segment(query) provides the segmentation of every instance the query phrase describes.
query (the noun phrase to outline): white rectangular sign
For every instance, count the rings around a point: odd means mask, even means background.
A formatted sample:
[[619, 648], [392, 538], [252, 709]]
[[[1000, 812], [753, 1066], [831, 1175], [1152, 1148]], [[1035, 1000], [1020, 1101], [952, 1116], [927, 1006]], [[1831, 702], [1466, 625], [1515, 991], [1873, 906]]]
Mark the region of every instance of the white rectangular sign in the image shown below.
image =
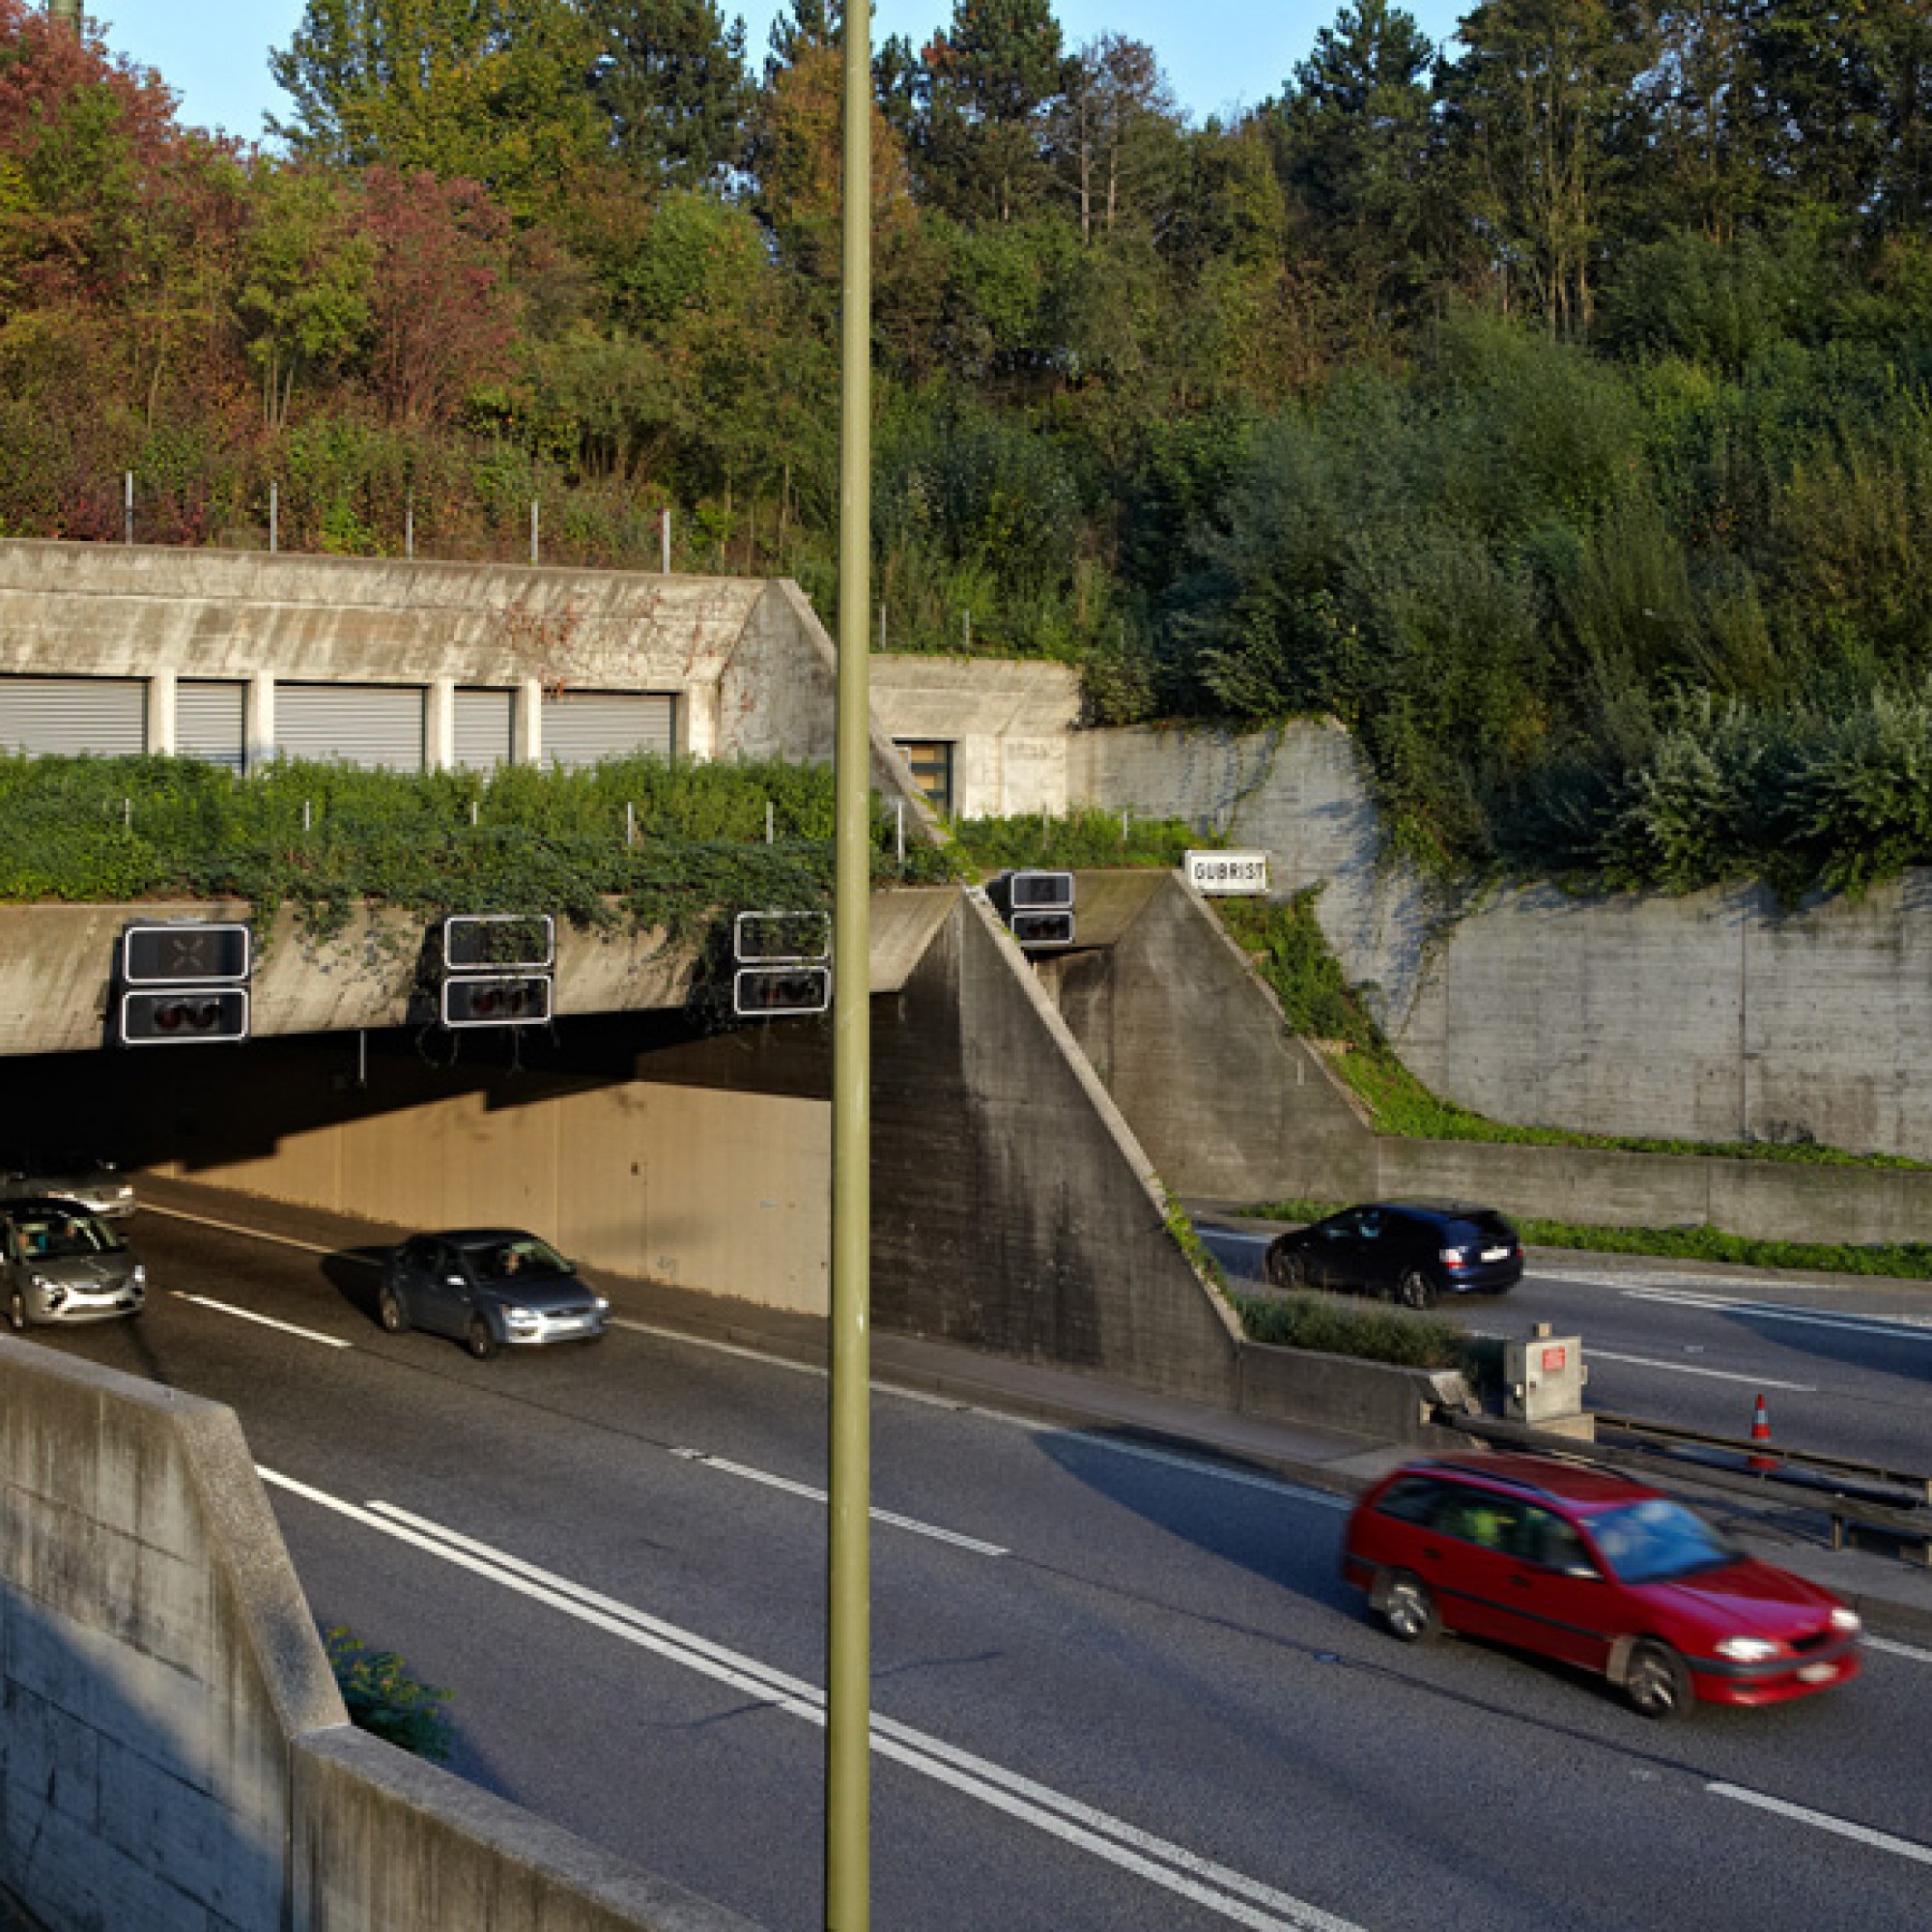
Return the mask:
[[1217, 850], [1189, 850], [1184, 854], [1187, 882], [1196, 891], [1205, 895], [1266, 895], [1268, 891], [1268, 854], [1264, 851]]

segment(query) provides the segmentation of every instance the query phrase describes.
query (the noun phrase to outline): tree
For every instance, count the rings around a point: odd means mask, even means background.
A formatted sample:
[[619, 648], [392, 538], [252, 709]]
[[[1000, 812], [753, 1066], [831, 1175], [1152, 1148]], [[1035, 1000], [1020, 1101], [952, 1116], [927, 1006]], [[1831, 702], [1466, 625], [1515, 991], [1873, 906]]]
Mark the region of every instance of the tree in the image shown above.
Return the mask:
[[695, 186], [717, 178], [743, 158], [743, 126], [752, 101], [742, 21], [725, 24], [712, 0], [590, 0], [586, 11], [601, 42], [593, 69], [594, 96], [608, 117], [616, 151], [630, 163], [668, 183]]
[[1457, 189], [1477, 244], [1508, 308], [1520, 284], [1551, 331], [1570, 335], [1588, 328], [1616, 175], [1622, 124], [1631, 107], [1634, 80], [1649, 65], [1655, 41], [1640, 0], [1482, 0], [1458, 29], [1466, 51], [1442, 75]]
[[1049, 110], [1049, 148], [1074, 207], [1082, 239], [1091, 242], [1096, 231], [1111, 233], [1119, 222], [1135, 213], [1151, 225], [1153, 185], [1179, 128], [1176, 101], [1151, 46], [1110, 32], [1086, 44], [1065, 64], [1062, 93]]
[[1435, 52], [1410, 14], [1383, 0], [1361, 0], [1318, 33], [1310, 57], [1296, 68], [1292, 88], [1266, 117], [1282, 176], [1306, 222], [1314, 252], [1378, 324], [1412, 306], [1427, 278], [1434, 107], [1428, 79]]
[[1065, 76], [1060, 30], [1047, 0], [956, 0], [951, 29], [938, 33], [923, 53], [923, 110], [918, 126], [916, 149], [922, 185], [938, 206], [967, 221], [1008, 221], [1037, 210], [1046, 199], [1048, 177], [1042, 142], [1045, 110], [1062, 90]]
[[506, 372], [515, 330], [513, 309], [503, 276], [508, 219], [475, 182], [441, 182], [426, 170], [411, 176], [375, 166], [365, 176], [366, 230], [373, 247], [370, 304], [373, 332], [370, 380], [391, 421], [410, 429], [448, 420], [475, 387]]
[[286, 425], [298, 379], [344, 367], [364, 344], [372, 322], [371, 286], [376, 247], [358, 226], [359, 206], [352, 188], [319, 169], [267, 166], [256, 179], [252, 221], [244, 242], [237, 310], [248, 336], [248, 355], [261, 375], [265, 422], [272, 429]]
[[382, 166], [406, 173], [426, 170], [443, 179], [474, 178], [521, 215], [534, 213], [599, 147], [599, 129], [587, 79], [595, 49], [588, 20], [573, 0], [310, 0], [289, 48], [270, 54], [270, 71], [296, 104], [290, 121], [270, 123], [298, 156], [335, 166]]

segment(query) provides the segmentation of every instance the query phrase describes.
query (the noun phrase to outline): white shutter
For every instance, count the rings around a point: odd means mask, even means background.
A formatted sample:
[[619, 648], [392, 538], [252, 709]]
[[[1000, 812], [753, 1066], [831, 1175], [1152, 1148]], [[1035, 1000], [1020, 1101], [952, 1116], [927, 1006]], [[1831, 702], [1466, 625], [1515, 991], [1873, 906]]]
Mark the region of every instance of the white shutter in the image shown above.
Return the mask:
[[513, 759], [513, 693], [506, 690], [460, 689], [455, 693], [453, 719], [453, 755], [456, 768], [489, 771]]
[[183, 680], [176, 685], [176, 755], [195, 758], [240, 772], [245, 764], [245, 684], [236, 681]]
[[349, 685], [278, 684], [275, 693], [275, 735], [277, 751], [285, 756], [401, 771], [421, 771], [424, 766], [425, 692], [419, 687]]
[[671, 758], [674, 743], [675, 697], [665, 695], [569, 692], [543, 697], [541, 718], [543, 762], [552, 766], [583, 766], [607, 758], [646, 754]]
[[37, 754], [138, 755], [146, 751], [146, 680], [0, 675], [0, 751]]

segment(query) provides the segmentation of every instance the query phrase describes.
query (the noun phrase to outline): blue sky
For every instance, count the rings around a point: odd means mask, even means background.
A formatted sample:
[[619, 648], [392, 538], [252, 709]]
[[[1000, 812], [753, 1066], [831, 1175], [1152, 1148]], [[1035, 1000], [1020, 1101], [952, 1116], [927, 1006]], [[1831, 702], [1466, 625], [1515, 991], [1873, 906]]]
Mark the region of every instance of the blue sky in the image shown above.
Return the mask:
[[[1069, 44], [1080, 44], [1110, 29], [1152, 45], [1181, 102], [1197, 119], [1259, 101], [1277, 92], [1322, 26], [1332, 23], [1342, 0], [1056, 0], [1055, 12]], [[156, 70], [181, 96], [184, 119], [257, 139], [265, 112], [286, 110], [287, 103], [267, 71], [269, 52], [288, 44], [304, 13], [303, 0], [90, 0], [89, 14], [102, 24], [110, 47]], [[923, 40], [952, 17], [952, 0], [878, 0], [875, 33]], [[777, 0], [740, 7], [721, 0], [721, 12], [745, 17], [749, 51], [761, 63]], [[1438, 42], [1451, 33], [1464, 8], [1446, 0], [1411, 0], [1408, 10], [1426, 32]]]

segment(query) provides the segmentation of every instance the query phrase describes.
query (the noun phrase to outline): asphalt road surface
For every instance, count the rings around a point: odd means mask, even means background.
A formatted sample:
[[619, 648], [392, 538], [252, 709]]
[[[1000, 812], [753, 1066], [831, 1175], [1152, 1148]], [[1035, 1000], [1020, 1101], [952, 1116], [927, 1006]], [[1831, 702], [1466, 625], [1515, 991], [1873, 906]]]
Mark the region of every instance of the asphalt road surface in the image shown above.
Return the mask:
[[[1405, 1649], [1371, 1626], [1337, 1578], [1339, 1502], [1256, 1472], [880, 1390], [874, 1400], [874, 1923], [884, 1932], [1203, 1932], [1208, 1928], [1566, 1928], [1566, 1932], [1769, 1932], [1922, 1927], [1932, 1918], [1932, 1648], [1875, 1645], [1861, 1680], [1834, 1693], [1760, 1713], [1704, 1712], [1674, 1728], [1646, 1724], [1594, 1683], [1468, 1642]], [[135, 1229], [156, 1288], [142, 1321], [36, 1337], [52, 1347], [212, 1396], [238, 1409], [314, 1610], [453, 1690], [457, 1772], [775, 1929], [819, 1924], [825, 1383], [816, 1374], [629, 1326], [598, 1345], [471, 1362], [455, 1344], [378, 1328], [367, 1261], [144, 1210]]]
[[[1585, 1406], [1733, 1436], [1748, 1435], [1758, 1394], [1764, 1394], [1775, 1442], [1932, 1476], [1932, 1284], [1921, 1290], [1859, 1284], [1801, 1285], [1771, 1272], [1697, 1272], [1656, 1260], [1578, 1255], [1532, 1257], [1524, 1281], [1505, 1295], [1451, 1299], [1441, 1311], [1481, 1334], [1522, 1337], [1536, 1321], [1549, 1321], [1556, 1333], [1581, 1335], [1589, 1377]], [[1203, 1236], [1237, 1284], [1257, 1285], [1268, 1237], [1204, 1219]]]

